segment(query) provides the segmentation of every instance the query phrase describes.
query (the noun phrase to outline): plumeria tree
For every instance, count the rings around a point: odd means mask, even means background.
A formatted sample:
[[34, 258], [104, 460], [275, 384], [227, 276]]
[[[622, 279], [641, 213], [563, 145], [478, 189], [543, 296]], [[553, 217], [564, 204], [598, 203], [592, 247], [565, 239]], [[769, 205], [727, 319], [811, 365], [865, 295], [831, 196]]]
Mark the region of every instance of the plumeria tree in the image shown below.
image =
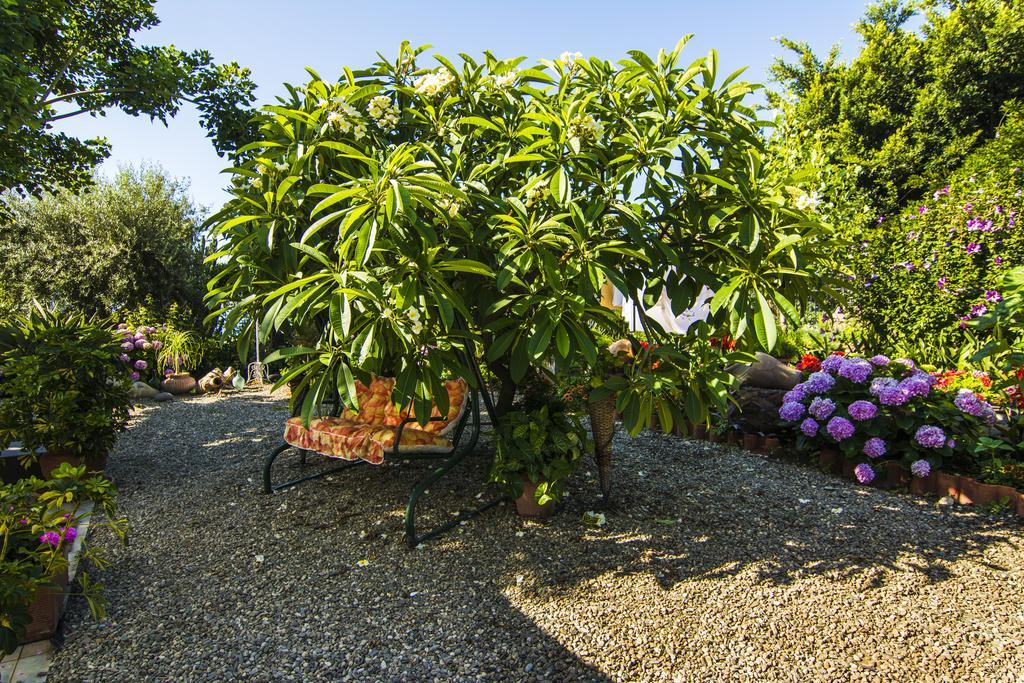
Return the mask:
[[[498, 387], [497, 413], [508, 411], [518, 386], [545, 364], [598, 359], [595, 330], [614, 323], [617, 314], [600, 306], [600, 290], [607, 281], [629, 296], [652, 303], [666, 290], [678, 314], [693, 304], [704, 285], [714, 290], [712, 325], [750, 347], [774, 347], [779, 317], [796, 317], [798, 304], [819, 286], [807, 273], [824, 228], [794, 202], [801, 192], [790, 180], [773, 177], [763, 163], [762, 125], [744, 98], [757, 87], [741, 81], [738, 72], [720, 80], [715, 52], [686, 65], [678, 60], [686, 41], [653, 57], [635, 51], [618, 63], [568, 53], [530, 65], [485, 53], [480, 60], [462, 54], [459, 65], [439, 55], [433, 68], [420, 65], [424, 49], [402, 44], [397, 57], [327, 82], [317, 74], [261, 113], [259, 139], [239, 150], [245, 162], [232, 169], [234, 198], [210, 221], [221, 245], [209, 296], [215, 315], [227, 315], [227, 328], [247, 324], [243, 347], [257, 327], [265, 338], [278, 330], [296, 341], [276, 356], [291, 359], [282, 381], [298, 380], [305, 416], [333, 393], [354, 402], [353, 381], [373, 373], [397, 376], [394, 400], [423, 407], [446, 398], [440, 382], [447, 373], [471, 376], [463, 350], [479, 350]], [[618, 397], [629, 424], [648, 421], [654, 402], [640, 377]], [[708, 392], [721, 396], [723, 384], [696, 382], [678, 389], [689, 394], [692, 418], [699, 419]], [[653, 339], [664, 332], [641, 312], [643, 325]], [[664, 364], [680, 355], [666, 346]]]

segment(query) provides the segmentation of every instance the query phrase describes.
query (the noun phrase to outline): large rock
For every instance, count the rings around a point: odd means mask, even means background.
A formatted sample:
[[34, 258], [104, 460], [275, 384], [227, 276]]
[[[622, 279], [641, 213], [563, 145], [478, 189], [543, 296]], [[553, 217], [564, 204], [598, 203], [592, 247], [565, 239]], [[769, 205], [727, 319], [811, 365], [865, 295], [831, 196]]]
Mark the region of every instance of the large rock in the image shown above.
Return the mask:
[[134, 399], [154, 398], [160, 391], [140, 381], [134, 381], [129, 391], [129, 396]]
[[742, 386], [767, 389], [773, 389], [790, 390], [802, 380], [802, 373], [795, 368], [765, 353], [757, 352], [755, 362], [749, 365], [737, 364], [727, 369], [738, 378]]
[[779, 413], [786, 390], [780, 389], [767, 389], [748, 386], [742, 386], [735, 392], [734, 397], [739, 404], [739, 408], [731, 407], [730, 422], [739, 424], [742, 430], [747, 433], [776, 433], [779, 429]]
[[173, 400], [174, 396], [167, 392], [158, 392], [153, 398], [154, 401], [159, 402], [165, 402]]

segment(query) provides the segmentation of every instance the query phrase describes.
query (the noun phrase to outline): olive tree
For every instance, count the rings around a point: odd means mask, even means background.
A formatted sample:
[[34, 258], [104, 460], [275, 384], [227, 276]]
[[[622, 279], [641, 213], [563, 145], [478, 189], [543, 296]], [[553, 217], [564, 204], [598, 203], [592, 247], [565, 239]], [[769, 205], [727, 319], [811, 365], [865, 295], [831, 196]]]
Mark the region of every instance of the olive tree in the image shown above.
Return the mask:
[[[220, 242], [209, 297], [215, 315], [226, 315], [229, 328], [242, 323], [266, 336], [280, 330], [298, 341], [275, 356], [291, 359], [282, 381], [297, 380], [304, 416], [335, 392], [351, 405], [354, 380], [373, 373], [397, 376], [394, 400], [424, 408], [435, 398], [443, 405], [442, 377], [451, 373], [471, 376], [463, 349], [479, 349], [498, 386], [497, 413], [509, 410], [517, 387], [546, 362], [597, 361], [595, 332], [618, 315], [600, 306], [600, 290], [606, 281], [638, 300], [656, 301], [665, 289], [678, 313], [693, 304], [704, 285], [715, 291], [712, 324], [750, 347], [774, 347], [779, 317], [796, 317], [798, 303], [815, 288], [806, 265], [816, 254], [823, 227], [795, 205], [800, 190], [768, 173], [763, 162], [762, 124], [744, 98], [757, 87], [739, 80], [739, 72], [720, 80], [715, 52], [686, 65], [678, 60], [687, 39], [654, 57], [635, 51], [617, 63], [570, 53], [529, 65], [524, 60], [461, 55], [458, 63], [437, 55], [434, 67], [421, 66], [424, 49], [402, 44], [397, 57], [357, 71], [346, 68], [338, 83], [313, 76], [261, 112], [259, 139], [239, 150], [246, 161], [231, 169], [233, 198], [210, 222]], [[620, 393], [620, 406], [631, 426], [649, 419], [653, 405], [639, 382]], [[681, 389], [697, 418], [710, 392], [720, 401], [722, 387], [694, 381]], [[652, 338], [663, 333], [653, 320], [642, 320]]]

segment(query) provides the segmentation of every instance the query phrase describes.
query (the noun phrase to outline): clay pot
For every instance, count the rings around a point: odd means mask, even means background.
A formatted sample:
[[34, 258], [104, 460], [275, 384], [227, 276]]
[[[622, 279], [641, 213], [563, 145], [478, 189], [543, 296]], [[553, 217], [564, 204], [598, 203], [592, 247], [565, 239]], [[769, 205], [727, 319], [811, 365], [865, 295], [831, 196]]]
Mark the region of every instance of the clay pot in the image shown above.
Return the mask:
[[826, 472], [835, 473], [840, 471], [844, 460], [842, 453], [837, 450], [830, 448], [824, 448], [819, 453], [819, 467]]
[[66, 462], [75, 466], [86, 465], [88, 474], [104, 474], [109, 454], [105, 451], [101, 454], [93, 454], [85, 457], [71, 454], [61, 450], [45, 451], [39, 455], [39, 465], [43, 479], [52, 479], [51, 475], [61, 464]]
[[917, 495], [925, 495], [930, 494], [936, 491], [937, 481], [937, 473], [933, 472], [926, 477], [911, 477], [909, 484], [910, 491]]
[[64, 605], [64, 596], [68, 581], [67, 569], [54, 575], [53, 580], [54, 586], [44, 587], [37, 591], [35, 598], [29, 607], [29, 613], [31, 620], [27, 627], [26, 634], [19, 644], [28, 643], [51, 638], [56, 633]]
[[936, 475], [935, 487], [934, 491], [939, 497], [950, 496], [959, 502], [961, 483], [961, 477], [945, 473], [940, 471]]
[[781, 448], [781, 443], [779, 437], [767, 436], [764, 439], [763, 448], [764, 452], [769, 454], [773, 453]]
[[523, 479], [523, 492], [516, 500], [516, 509], [519, 516], [529, 518], [540, 519], [549, 517], [555, 512], [555, 503], [552, 501], [542, 505], [538, 504], [536, 500], [535, 493], [538, 483]]
[[885, 461], [875, 468], [881, 476], [876, 477], [875, 484], [878, 488], [887, 489], [891, 489], [904, 487], [909, 484], [909, 475], [897, 461]]
[[747, 433], [743, 435], [743, 449], [750, 451], [757, 451], [761, 448], [764, 441], [763, 437], [759, 434]]
[[708, 440], [713, 443], [724, 443], [727, 439], [726, 433], [719, 433], [714, 431], [710, 431], [708, 435]]
[[188, 393], [194, 390], [196, 386], [196, 380], [188, 373], [174, 373], [166, 377], [161, 383], [161, 389], [165, 392], [178, 395]]
[[726, 439], [727, 444], [731, 446], [735, 446], [740, 442], [740, 438], [737, 432], [731, 430], [727, 432]]

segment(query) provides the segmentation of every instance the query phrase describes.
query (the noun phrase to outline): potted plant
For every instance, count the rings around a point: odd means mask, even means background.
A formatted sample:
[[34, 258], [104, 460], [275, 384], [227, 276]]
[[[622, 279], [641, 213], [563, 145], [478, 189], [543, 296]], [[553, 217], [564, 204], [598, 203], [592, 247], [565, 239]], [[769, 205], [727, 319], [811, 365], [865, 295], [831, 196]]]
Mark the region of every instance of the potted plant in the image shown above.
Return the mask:
[[117, 434], [125, 428], [129, 411], [128, 376], [119, 360], [121, 341], [106, 322], [77, 315], [63, 316], [36, 305], [27, 316], [19, 317], [0, 327], [0, 446], [6, 447], [13, 442], [19, 442], [26, 463], [38, 457], [44, 478], [61, 462], [86, 463], [91, 470], [102, 471]]
[[196, 387], [196, 380], [184, 368], [195, 365], [201, 360], [203, 351], [201, 342], [193, 332], [170, 329], [163, 335], [162, 346], [158, 353], [157, 360], [159, 366], [165, 368], [165, 378], [161, 384], [161, 388], [168, 393], [181, 394], [190, 392]]
[[[85, 467], [64, 463], [55, 471], [53, 479], [25, 478], [15, 483], [0, 486], [0, 649], [5, 655], [13, 652], [19, 643], [48, 638], [55, 632], [68, 579], [68, 551], [76, 537], [78, 524], [95, 512], [102, 511], [105, 521], [101, 523], [109, 527], [123, 540], [126, 526], [124, 520], [117, 516], [114, 485], [102, 477], [88, 475]], [[80, 569], [75, 581], [97, 619], [103, 616], [105, 603], [98, 584], [90, 582], [86, 573]], [[89, 559], [93, 565], [102, 566], [103, 560], [93, 549], [83, 545], [83, 558]], [[85, 502], [94, 504], [90, 511], [83, 511]]]
[[497, 428], [495, 457], [489, 480], [503, 485], [516, 496], [517, 511], [522, 517], [546, 517], [553, 513], [555, 503], [563, 493], [565, 482], [575, 469], [584, 452], [590, 449], [592, 445], [577, 417], [567, 412], [561, 402], [555, 400], [537, 407], [510, 411], [502, 417]]

